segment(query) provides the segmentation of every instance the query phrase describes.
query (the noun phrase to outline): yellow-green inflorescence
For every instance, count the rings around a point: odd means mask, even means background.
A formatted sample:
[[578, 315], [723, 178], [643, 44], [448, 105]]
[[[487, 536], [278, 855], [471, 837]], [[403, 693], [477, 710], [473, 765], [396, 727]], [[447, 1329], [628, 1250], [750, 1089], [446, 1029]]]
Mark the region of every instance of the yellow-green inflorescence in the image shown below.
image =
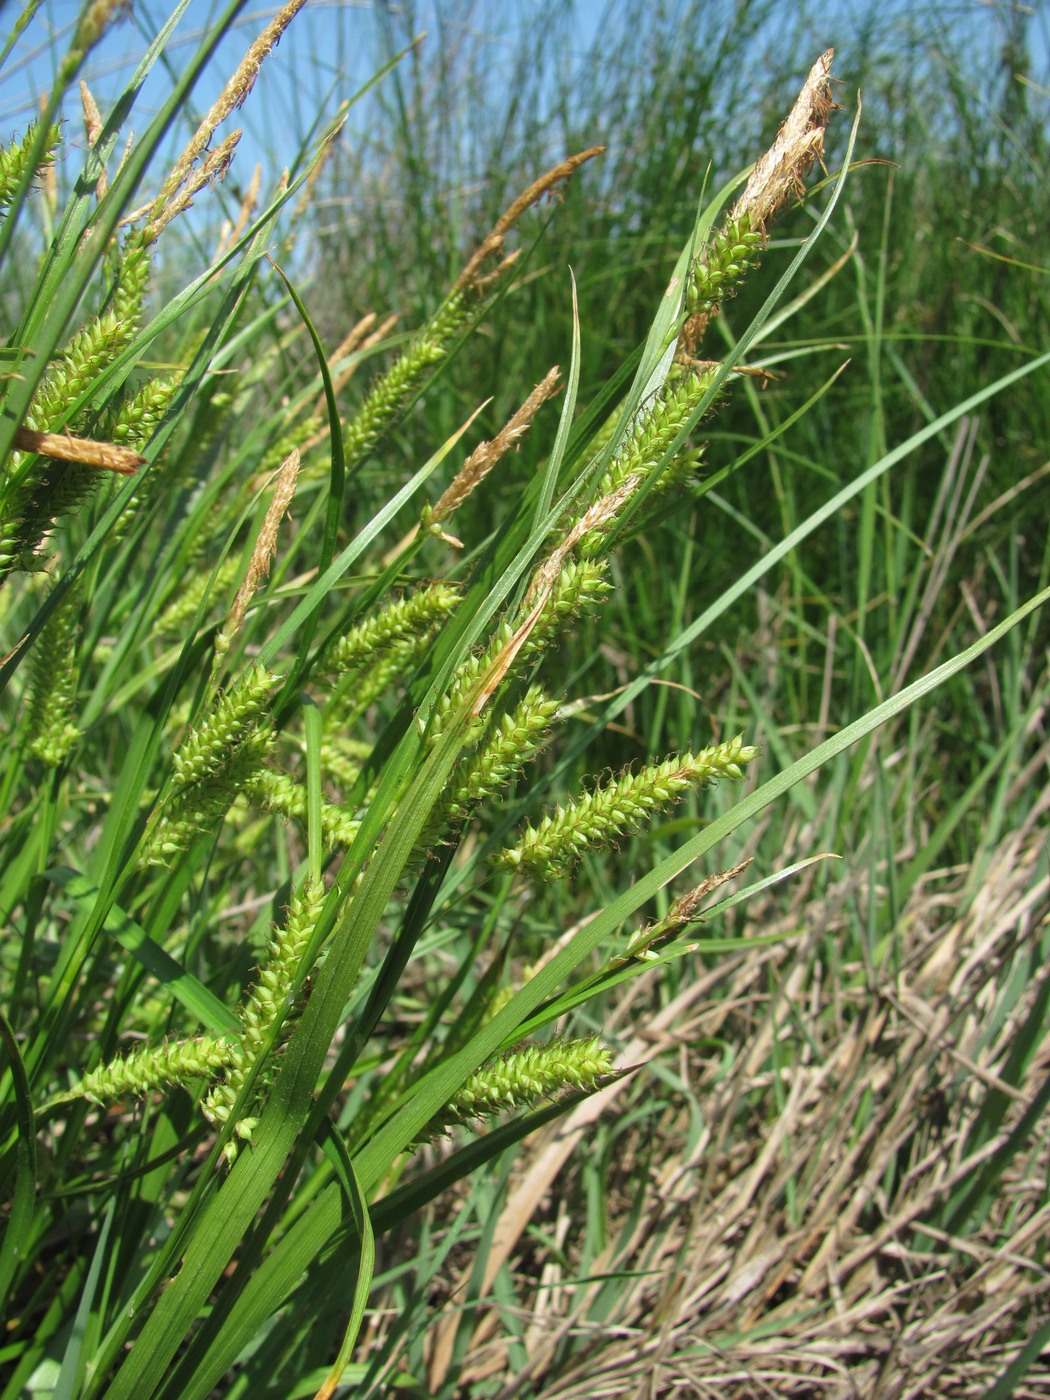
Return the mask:
[[[255, 1059], [264, 1048], [277, 1019], [291, 1011], [291, 992], [305, 949], [319, 917], [325, 897], [324, 883], [319, 880], [309, 882], [293, 896], [283, 927], [273, 926], [266, 961], [239, 1015], [243, 1028], [240, 1057], [231, 1064], [223, 1083], [213, 1087], [204, 1100], [203, 1110], [212, 1124], [221, 1125], [230, 1117]], [[237, 1137], [249, 1141], [258, 1119], [247, 1115], [236, 1122], [234, 1130]], [[232, 1161], [237, 1151], [236, 1141], [232, 1138], [226, 1147], [226, 1157]]]
[[[634, 415], [599, 484], [596, 496], [606, 499], [630, 481], [633, 485], [632, 496], [647, 488], [646, 516], [670, 490], [686, 487], [697, 477], [703, 449], [688, 446], [684, 439], [669, 457], [674, 443], [685, 432], [701, 401], [709, 394], [722, 368], [718, 363], [699, 363], [678, 357], [665, 382]], [[686, 327], [700, 325], [757, 261], [765, 237], [760, 229], [752, 228], [749, 213], [745, 210], [730, 218], [691, 264], [684, 299], [683, 314]], [[624, 537], [614, 518], [588, 534], [580, 544], [581, 556], [592, 557], [605, 554]], [[614, 415], [602, 433], [607, 435], [616, 419]], [[638, 521], [630, 529], [637, 530], [645, 521]], [[683, 330], [683, 342], [692, 340]], [[604, 445], [601, 435], [596, 446]]]
[[[134, 451], [142, 451], [159, 426], [180, 385], [181, 375], [166, 375], [150, 379], [130, 397], [119, 402], [103, 421], [100, 432], [107, 441]], [[114, 525], [108, 538], [111, 549], [125, 538], [132, 523], [147, 501], [153, 498], [168, 485], [161, 470], [155, 467], [147, 475], [137, 477], [135, 490]], [[122, 489], [124, 483], [122, 478], [119, 485], [115, 480], [110, 490]], [[206, 586], [208, 576], [205, 572], [203, 581]], [[192, 592], [192, 586], [185, 591]]]
[[745, 210], [734, 219], [730, 218], [693, 262], [689, 275], [685, 298], [685, 312], [687, 316], [701, 315], [714, 309], [758, 261], [764, 239], [763, 231], [752, 227], [749, 213]]
[[[305, 821], [308, 813], [308, 794], [306, 788], [286, 774], [263, 768], [249, 776], [245, 784], [245, 791], [267, 811], [287, 817], [292, 817]], [[360, 822], [352, 818], [342, 807], [322, 802], [320, 814], [321, 835], [329, 849], [349, 847], [360, 828]]]
[[243, 1051], [234, 1038], [201, 1037], [193, 1040], [141, 1048], [90, 1072], [68, 1091], [68, 1097], [83, 1097], [102, 1104], [114, 1102], [128, 1095], [142, 1096], [161, 1088], [176, 1084], [183, 1085], [196, 1078], [214, 1078], [216, 1073], [241, 1060]]
[[[99, 1103], [115, 1102], [129, 1095], [143, 1096], [160, 1089], [202, 1078], [213, 1082], [202, 1104], [206, 1118], [215, 1126], [226, 1124], [259, 1054], [265, 1050], [275, 1023], [295, 1010], [291, 993], [304, 953], [326, 897], [323, 881], [309, 881], [293, 896], [283, 926], [273, 928], [265, 962], [244, 1004], [238, 1010], [240, 1033], [227, 1036], [202, 1036], [194, 1039], [138, 1049], [90, 1072], [59, 1099], [86, 1098]], [[226, 1158], [232, 1162], [237, 1152], [237, 1139], [249, 1140], [258, 1118], [244, 1115], [234, 1124], [234, 1137], [225, 1147]]]
[[421, 588], [353, 627], [326, 648], [317, 666], [321, 673], [342, 677], [354, 675], [353, 688], [342, 705], [344, 720], [360, 712], [385, 691], [394, 678], [409, 669], [420, 657], [436, 631], [457, 605], [460, 594], [446, 583], [435, 583]]
[[484, 299], [473, 288], [465, 287], [454, 291], [396, 361], [376, 382], [350, 422], [344, 435], [344, 452], [347, 469], [351, 469], [366, 457], [386, 430], [400, 418], [436, 367], [447, 357], [456, 340], [482, 308]]
[[83, 589], [75, 583], [56, 606], [41, 632], [31, 653], [28, 727], [30, 752], [50, 767], [58, 767], [63, 763], [79, 737], [79, 731], [74, 721], [80, 666], [80, 618], [83, 605]]
[[133, 234], [123, 246], [114, 245], [113, 288], [107, 309], [114, 315], [121, 326], [126, 341], [130, 339], [139, 326], [151, 269], [150, 256], [147, 248]]
[[485, 798], [500, 791], [535, 755], [544, 743], [560, 705], [559, 701], [545, 694], [540, 686], [532, 686], [511, 712], [500, 717], [475, 751], [452, 773], [446, 793], [438, 800], [419, 842], [420, 848], [429, 850], [455, 827], [461, 825]]
[[[0, 150], [0, 210], [6, 209], [12, 203], [33, 159], [33, 148], [39, 129], [39, 123], [33, 121], [27, 128], [21, 138], [14, 140]], [[49, 128], [42, 150], [37, 156], [32, 168], [37, 174], [46, 166], [54, 162], [61, 139], [60, 127], [53, 125]]]
[[[537, 618], [514, 659], [510, 674], [520, 674], [525, 663], [533, 660], [554, 642], [563, 629], [582, 617], [605, 598], [611, 587], [606, 578], [606, 566], [603, 561], [585, 560], [566, 562], [554, 587], [544, 601]], [[528, 610], [524, 605], [514, 617], [503, 621], [484, 650], [469, 657], [455, 672], [450, 686], [438, 705], [428, 731], [430, 742], [436, 742], [457, 707], [491, 667], [526, 619]]]
[[353, 787], [361, 773], [362, 765], [371, 755], [372, 747], [370, 743], [354, 740], [342, 734], [323, 737], [320, 748], [321, 770], [328, 775], [343, 792]]
[[144, 847], [143, 858], [147, 863], [162, 864], [171, 856], [188, 849], [199, 835], [213, 831], [249, 778], [263, 767], [273, 742], [272, 725], [266, 706], [279, 679], [262, 666], [254, 666], [229, 690], [221, 695], [197, 729], [189, 734], [172, 757], [172, 790]]
[[150, 380], [131, 397], [120, 404], [105, 425], [105, 437], [118, 445], [139, 449], [147, 443], [167, 410], [179, 384], [178, 377], [159, 377]]
[[518, 844], [501, 852], [500, 863], [550, 880], [567, 874], [585, 852], [614, 842], [618, 837], [637, 830], [656, 813], [676, 803], [691, 789], [710, 787], [723, 779], [742, 779], [745, 767], [757, 756], [757, 750], [737, 737], [694, 754], [674, 755], [660, 763], [623, 775], [544, 816], [538, 827], [527, 826]]
[[72, 339], [64, 352], [49, 369], [47, 375], [34, 396], [26, 421], [28, 427], [41, 431], [49, 431], [74, 425], [69, 420], [69, 411], [91, 387], [100, 375], [130, 343], [138, 329], [149, 266], [144, 253], [133, 258], [130, 253], [118, 275], [118, 281], [109, 307], [86, 324]]
[[[666, 491], [684, 486], [696, 475], [703, 452], [684, 444], [665, 462], [665, 458], [700, 402], [708, 392], [719, 370], [719, 365], [707, 365], [700, 369], [674, 370], [665, 383], [635, 414], [598, 486], [597, 497], [609, 497], [630, 479], [634, 484], [634, 495], [663, 466], [649, 493], [648, 501], [652, 505]], [[591, 531], [580, 543], [580, 553], [586, 558], [608, 553], [616, 521], [608, 521], [602, 528]]]
[[[121, 252], [115, 268], [115, 283], [108, 307], [76, 333], [60, 356], [50, 365], [34, 395], [25, 419], [25, 428], [39, 432], [80, 431], [91, 426], [95, 410], [85, 404], [101, 375], [129, 345], [138, 330], [149, 269], [146, 251], [132, 247]], [[41, 547], [59, 518], [70, 513], [104, 479], [98, 470], [84, 465], [15, 453], [0, 509], [0, 577], [17, 567], [30, 569], [41, 567]]]
[[435, 1135], [455, 1123], [495, 1116], [513, 1108], [555, 1098], [569, 1090], [593, 1091], [612, 1070], [611, 1053], [597, 1038], [586, 1039], [554, 1041], [545, 1045], [532, 1045], [516, 1048], [483, 1066], [471, 1076], [450, 1102], [428, 1126], [426, 1135]]

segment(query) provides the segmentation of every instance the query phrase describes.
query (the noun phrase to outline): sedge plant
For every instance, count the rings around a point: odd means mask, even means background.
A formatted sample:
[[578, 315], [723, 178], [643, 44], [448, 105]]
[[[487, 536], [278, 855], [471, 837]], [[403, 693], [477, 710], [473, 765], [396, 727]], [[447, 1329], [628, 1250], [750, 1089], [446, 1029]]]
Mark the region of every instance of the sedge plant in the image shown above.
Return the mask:
[[[518, 413], [490, 440], [471, 447], [474, 414], [423, 462], [406, 463], [393, 497], [376, 503], [354, 488], [373, 459], [398, 460], [398, 428], [480, 323], [499, 329], [525, 259], [507, 245], [519, 218], [600, 152], [569, 155], [525, 188], [354, 403], [348, 374], [386, 348], [369, 319], [327, 357], [302, 290], [265, 260], [283, 213], [325, 157], [325, 141], [256, 208], [254, 192], [229, 240], [181, 294], [154, 308], [150, 278], [168, 230], [227, 166], [237, 139], [217, 137], [300, 5], [291, 3], [257, 37], [171, 169], [157, 177], [151, 161], [225, 29], [210, 31], [153, 123], [123, 151], [125, 110], [107, 117], [82, 93], [88, 153], [9, 340], [0, 498], [4, 724], [2, 907], [8, 938], [2, 1168], [11, 1202], [0, 1265], [8, 1317], [6, 1397], [52, 1368], [63, 1395], [192, 1397], [297, 1371], [286, 1392], [333, 1394], [354, 1362], [382, 1236], [443, 1192], [471, 1183], [498, 1154], [630, 1072], [611, 1041], [572, 1028], [576, 1008], [677, 955], [721, 874], [679, 893], [669, 912], [639, 930], [634, 913], [780, 791], [769, 785], [733, 806], [725, 796], [762, 762], [747, 733], [712, 734], [557, 799], [554, 784], [573, 706], [561, 665], [573, 630], [596, 618], [616, 584], [615, 552], [672, 509], [705, 494], [697, 435], [747, 372], [747, 336], [719, 360], [701, 345], [717, 310], [758, 267], [774, 218], [823, 156], [832, 54], [819, 58], [769, 152], [702, 210], [649, 332], [599, 416], [575, 417], [579, 362], [520, 389]], [[686, 799], [720, 815], [528, 966], [514, 943], [537, 905]], [[44, 114], [5, 153], [6, 258], [64, 138], [58, 118], [90, 48], [119, 8], [87, 8]], [[489, 537], [454, 536], [461, 505], [499, 482], [507, 514]], [[810, 772], [922, 692], [912, 687], [800, 767]], [[512, 492], [505, 487], [525, 433], [549, 443], [541, 472]], [[453, 960], [441, 957], [455, 910], [476, 917], [477, 933]], [[336, 1328], [315, 1301], [333, 1275], [347, 1304]], [[177, 370], [148, 374], [149, 347], [164, 344]], [[184, 5], [159, 34], [145, 65], [159, 61]], [[293, 343], [313, 359], [310, 375], [285, 357]], [[830, 220], [841, 176], [816, 226]]]

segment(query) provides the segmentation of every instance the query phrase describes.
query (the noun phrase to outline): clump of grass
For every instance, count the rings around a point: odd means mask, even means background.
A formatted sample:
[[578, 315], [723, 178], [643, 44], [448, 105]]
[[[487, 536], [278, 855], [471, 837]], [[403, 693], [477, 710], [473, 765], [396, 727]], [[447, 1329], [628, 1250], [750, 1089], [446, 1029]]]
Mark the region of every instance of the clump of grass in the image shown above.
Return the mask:
[[[351, 1362], [374, 1286], [375, 1239], [547, 1123], [593, 1106], [624, 1082], [611, 1038], [565, 1028], [592, 1001], [684, 956], [701, 898], [731, 877], [714, 875], [626, 941], [621, 926], [787, 787], [769, 785], [719, 814], [696, 795], [759, 758], [742, 736], [646, 766], [531, 824], [553, 773], [534, 758], [570, 747], [566, 640], [616, 598], [618, 544], [641, 531], [666, 485], [692, 475], [690, 436], [747, 368], [745, 338], [722, 360], [693, 365], [699, 324], [748, 270], [773, 218], [823, 150], [831, 54], [815, 65], [779, 136], [721, 226], [717, 206], [700, 214], [645, 344], [608, 395], [606, 423], [574, 421], [579, 364], [566, 374], [558, 431], [543, 410], [561, 381], [549, 373], [489, 442], [473, 447], [443, 492], [430, 483], [472, 430], [473, 414], [426, 459], [406, 464], [391, 498], [352, 515], [354, 492], [378, 452], [390, 457], [418, 398], [485, 317], [499, 325], [521, 266], [505, 239], [525, 212], [598, 153], [595, 147], [556, 163], [514, 198], [392, 363], [344, 414], [310, 308], [311, 290], [263, 282], [264, 253], [284, 207], [311, 180], [326, 146], [278, 182], [221, 257], [150, 317], [149, 276], [173, 222], [228, 163], [237, 133], [208, 149], [297, 9], [289, 4], [253, 43], [178, 160], [140, 207], [151, 154], [220, 35], [210, 35], [176, 83], [172, 102], [109, 176], [117, 135], [85, 105], [92, 145], [14, 337], [5, 413], [3, 621], [12, 639], [0, 672], [9, 756], [3, 784], [4, 911], [21, 936], [4, 954], [12, 988], [1, 1146], [14, 1206], [0, 1259], [0, 1289], [11, 1301], [12, 1395], [53, 1362], [66, 1394], [189, 1395], [266, 1383], [333, 1393]], [[617, 892], [566, 879], [574, 857], [649, 832], [655, 812], [686, 797], [696, 833]], [[84, 459], [74, 475], [46, 452], [65, 430], [136, 453], [136, 477], [117, 489]], [[926, 680], [798, 760], [796, 779], [827, 763], [925, 693]], [[524, 968], [518, 928], [568, 898], [586, 914]], [[500, 490], [500, 529], [458, 542], [441, 528], [468, 497]], [[542, 473], [512, 490], [511, 447], [527, 427], [551, 445]], [[57, 112], [107, 7], [85, 9], [45, 122]], [[37, 132], [20, 158], [11, 218], [22, 217], [47, 141]], [[179, 343], [177, 373], [144, 386], [143, 361], [162, 335]], [[71, 1194], [85, 1198], [89, 1235], [51, 1249]], [[593, 736], [652, 677], [643, 670], [582, 726]], [[286, 347], [298, 337], [313, 350], [316, 374], [283, 380]], [[941, 671], [952, 675], [1033, 609], [1031, 601]], [[485, 1114], [496, 1126], [457, 1134], [432, 1156], [431, 1138]], [[358, 322], [341, 353], [360, 357], [373, 322]], [[396, 1337], [375, 1354], [371, 1388], [397, 1355]], [[349, 1299], [335, 1331], [318, 1298]], [[539, 876], [528, 889], [501, 873], [506, 863]]]

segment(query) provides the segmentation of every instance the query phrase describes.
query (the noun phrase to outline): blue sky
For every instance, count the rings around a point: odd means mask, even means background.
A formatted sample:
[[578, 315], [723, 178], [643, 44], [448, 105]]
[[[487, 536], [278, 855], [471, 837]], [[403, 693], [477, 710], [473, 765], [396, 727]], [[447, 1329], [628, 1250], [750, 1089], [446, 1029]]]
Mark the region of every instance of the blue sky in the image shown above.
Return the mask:
[[[199, 199], [198, 217], [234, 206], [257, 161], [264, 167], [264, 190], [272, 188], [282, 165], [292, 161], [320, 111], [329, 113], [369, 80], [392, 48], [423, 30], [429, 57], [469, 48], [478, 70], [498, 85], [502, 73], [510, 75], [524, 35], [551, 11], [552, 0], [337, 0], [309, 0], [267, 62], [247, 104], [220, 129], [219, 140], [239, 125], [245, 131], [225, 190]], [[0, 74], [0, 142], [25, 127], [68, 45], [80, 7], [74, 0], [45, 0]], [[973, 0], [926, 6], [911, 0], [824, 0], [808, 8], [814, 19], [804, 45], [813, 56], [839, 35], [859, 33], [866, 13], [876, 12], [883, 23], [895, 13], [909, 13], [921, 33], [926, 17], [936, 15], [942, 25], [974, 28], [974, 52], [996, 62], [995, 27], [1009, 6]], [[91, 55], [83, 73], [105, 115], [171, 7], [162, 0], [134, 0]], [[584, 84], [624, 32], [625, 0], [564, 0], [559, 13], [569, 16], [558, 32], [562, 60]], [[194, 118], [204, 112], [252, 40], [278, 8], [247, 3], [194, 92]], [[372, 142], [381, 160], [392, 89], [390, 83], [352, 110], [346, 136], [360, 149]], [[173, 65], [186, 60], [226, 7], [213, 0], [190, 0], [167, 56]], [[138, 100], [131, 125], [141, 134], [161, 102], [170, 77], [159, 64]], [[1035, 0], [1030, 30], [1036, 74], [1046, 75], [1050, 0]], [[75, 148], [83, 142], [82, 125], [75, 100], [66, 106], [66, 141]], [[744, 0], [706, 0], [700, 15], [737, 13]], [[191, 128], [188, 122], [171, 136], [168, 162], [182, 148]], [[686, 10], [686, 0], [666, 0], [669, 23]], [[783, 0], [784, 17], [794, 19], [803, 7], [801, 0]], [[981, 47], [975, 36], [983, 24], [992, 38]], [[458, 92], [457, 99], [470, 106], [474, 92]], [[20, 7], [2, 7], [13, 18]], [[772, 24], [767, 43], [777, 43]]]
[[[424, 44], [461, 42], [464, 38], [490, 47], [494, 66], [513, 48], [515, 31], [539, 12], [539, 0], [514, 0], [510, 3], [375, 5], [369, 0], [308, 0], [263, 68], [253, 96], [222, 130], [222, 136], [238, 125], [244, 130], [235, 165], [238, 179], [245, 180], [258, 159], [270, 166], [291, 160], [319, 109], [331, 111], [366, 82], [383, 62], [384, 51], [379, 12], [388, 9], [398, 30], [425, 33]], [[0, 140], [23, 128], [33, 115], [72, 36], [80, 6], [71, 0], [46, 0], [0, 75]], [[92, 53], [83, 74], [103, 112], [121, 90], [171, 6], [151, 0], [135, 0]], [[206, 108], [247, 47], [280, 7], [247, 5], [195, 91], [200, 110]], [[168, 51], [173, 62], [189, 56], [225, 7], [210, 0], [191, 0]], [[588, 48], [607, 6], [583, 2], [576, 7], [580, 54]], [[160, 71], [147, 84], [136, 107], [140, 131], [157, 110], [167, 81]]]
[[[244, 131], [225, 184], [196, 198], [193, 210], [177, 222], [165, 243], [170, 253], [187, 241], [213, 247], [222, 219], [233, 220], [257, 162], [262, 165], [262, 196], [273, 190], [283, 166], [293, 166], [305, 142], [312, 149], [311, 133], [373, 77], [392, 52], [420, 33], [430, 54], [467, 44], [484, 55], [484, 66], [494, 73], [514, 55], [516, 31], [534, 21], [546, 0], [417, 0], [308, 0], [265, 63], [250, 98], [219, 129], [212, 147], [238, 127]], [[38, 111], [41, 95], [51, 88], [59, 63], [69, 47], [81, 6], [73, 0], [45, 0], [0, 72], [0, 144], [22, 130]], [[82, 73], [105, 119], [172, 7], [163, 0], [132, 0], [90, 55]], [[191, 111], [169, 137], [154, 167], [160, 180], [250, 44], [281, 6], [247, 3], [195, 87]], [[229, 5], [218, 0], [190, 0], [164, 57], [171, 66], [187, 61]], [[390, 119], [381, 104], [390, 100], [391, 85], [387, 83], [381, 96], [374, 90], [351, 110], [344, 138], [360, 150], [373, 143], [377, 151]], [[135, 104], [130, 129], [140, 136], [167, 96], [172, 72], [161, 63], [154, 68]], [[59, 180], [72, 178], [80, 168], [77, 152], [84, 147], [83, 120], [75, 91], [69, 93], [64, 106], [65, 148], [60, 157]], [[574, 23], [580, 56], [588, 50], [607, 6], [584, 0], [575, 6]], [[14, 21], [15, 6], [2, 6]]]

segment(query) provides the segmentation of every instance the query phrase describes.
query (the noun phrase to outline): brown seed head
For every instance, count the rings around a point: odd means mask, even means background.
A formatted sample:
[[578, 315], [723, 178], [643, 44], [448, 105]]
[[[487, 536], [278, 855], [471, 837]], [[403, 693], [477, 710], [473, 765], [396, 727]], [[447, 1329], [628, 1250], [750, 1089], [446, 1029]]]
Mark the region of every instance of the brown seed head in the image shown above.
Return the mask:
[[207, 147], [216, 129], [234, 109], [240, 107], [252, 90], [262, 64], [306, 0], [289, 0], [250, 46], [241, 62], [180, 156], [163, 186], [154, 206], [156, 212], [176, 194]]
[[221, 655], [228, 649], [230, 640], [243, 624], [251, 598], [268, 575], [271, 562], [275, 554], [278, 529], [294, 497], [300, 465], [300, 452], [294, 448], [282, 465], [278, 473], [273, 496], [251, 556], [247, 571], [236, 596], [225, 625], [216, 641], [216, 653]]
[[426, 525], [435, 525], [448, 518], [463, 503], [510, 448], [517, 446], [539, 408], [556, 391], [560, 370], [555, 365], [493, 440], [481, 443], [470, 455], [452, 482], [427, 515]]
[[568, 158], [542, 175], [517, 198], [500, 217], [492, 230], [477, 248], [455, 283], [455, 289], [459, 290], [468, 285], [478, 285], [477, 275], [482, 263], [502, 253], [504, 237], [526, 210], [540, 200], [543, 196], [569, 177], [582, 165], [604, 151], [605, 147], [595, 146]]
[[146, 462], [146, 458], [128, 448], [111, 443], [79, 438], [67, 433], [39, 432], [23, 427], [16, 430], [15, 445], [18, 450], [35, 453], [52, 459], [94, 467], [123, 475], [134, 475], [138, 467]]
[[828, 49], [814, 64], [792, 109], [769, 150], [757, 162], [743, 194], [734, 206], [731, 217], [737, 221], [745, 212], [750, 215], [752, 229], [764, 229], [790, 194], [801, 195], [805, 176], [814, 160], [822, 157], [826, 120], [836, 105], [832, 99], [829, 78], [834, 49]]

